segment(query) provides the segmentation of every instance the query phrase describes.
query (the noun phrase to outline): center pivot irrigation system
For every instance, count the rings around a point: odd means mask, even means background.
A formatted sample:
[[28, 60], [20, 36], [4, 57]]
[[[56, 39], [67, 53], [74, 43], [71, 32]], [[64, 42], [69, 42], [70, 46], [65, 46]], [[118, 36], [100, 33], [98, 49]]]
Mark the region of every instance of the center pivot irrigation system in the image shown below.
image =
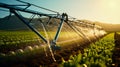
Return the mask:
[[[86, 23], [82, 22], [79, 20], [73, 17], [69, 16], [65, 13], [62, 13], [62, 14], [58, 12], [48, 9], [38, 6], [37, 5], [26, 2], [19, 0], [15, 0], [21, 3], [23, 4], [21, 5], [22, 4], [14, 5], [4, 3], [0, 3], [0, 8], [3, 8], [9, 10], [10, 14], [12, 13], [13, 14], [16, 16], [26, 25], [34, 32], [46, 43], [50, 42], [48, 43], [50, 43], [50, 47], [53, 49], [59, 49], [59, 48], [56, 44], [57, 41], [63, 25], [63, 23], [67, 23], [67, 25], [73, 29], [76, 33], [81, 34], [82, 34], [84, 39], [85, 37], [88, 41], [89, 39], [85, 36], [84, 32], [83, 34], [80, 30], [77, 30], [79, 29], [71, 24], [72, 23], [77, 22], [83, 24], [94, 28], [95, 27], [99, 29], [101, 28], [95, 26], [95, 24], [91, 23]], [[60, 20], [60, 23], [56, 32], [54, 39], [50, 41], [46, 40], [48, 39], [46, 38], [43, 36], [42, 36], [40, 32], [30, 24], [33, 19], [34, 19], [35, 15], [39, 16], [40, 17], [45, 16], [43, 17], [47, 17], [49, 18], [47, 22], [47, 24], [49, 24], [51, 20], [52, 19], [54, 18]], [[29, 20], [25, 20], [27, 19], [23, 17], [20, 13], [21, 12], [23, 12], [33, 14], [32, 18], [28, 21]], [[29, 9], [30, 8], [33, 6], [36, 7], [39, 9], [47, 11], [53, 13], [51, 14], [43, 13], [41, 12]], [[45, 28], [43, 24], [42, 26]]]

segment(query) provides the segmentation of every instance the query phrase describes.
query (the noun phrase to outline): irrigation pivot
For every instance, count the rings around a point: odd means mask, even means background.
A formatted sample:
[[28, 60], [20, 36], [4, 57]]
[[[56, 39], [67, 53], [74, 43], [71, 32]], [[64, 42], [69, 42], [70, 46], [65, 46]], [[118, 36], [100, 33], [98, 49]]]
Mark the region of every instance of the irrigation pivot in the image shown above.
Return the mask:
[[[19, 5], [13, 5], [4, 3], [0, 3], [0, 8], [4, 8], [10, 10], [8, 11], [16, 16], [26, 25], [34, 32], [42, 39], [45, 43], [50, 42], [50, 47], [51, 45], [52, 49], [59, 49], [59, 48], [56, 44], [57, 41], [59, 37], [61, 30], [63, 26], [63, 23], [67, 23], [68, 27], [69, 26], [77, 33], [85, 39], [89, 41], [90, 41], [87, 37], [86, 35], [85, 37], [85, 35], [82, 31], [78, 30], [76, 26], [72, 25], [71, 23], [77, 22], [77, 23], [81, 22], [79, 20], [73, 17], [69, 16], [65, 13], [60, 14], [60, 13], [49, 9], [38, 6], [37, 5], [26, 2], [20, 0], [16, 0], [18, 1], [22, 3], [23, 3], [23, 5], [19, 4], [21, 5], [17, 4]], [[51, 19], [55, 18], [56, 19], [60, 20], [58, 28], [54, 37], [53, 40], [49, 41], [47, 41], [47, 39], [35, 28], [30, 24], [32, 20], [35, 16], [36, 15], [40, 17], [45, 16], [43, 17], [48, 17], [49, 19], [47, 22], [47, 24], [49, 24]], [[27, 19], [26, 21], [26, 17], [25, 19], [20, 12], [23, 12], [33, 14], [32, 18], [28, 21]], [[31, 10], [33, 9], [27, 9], [30, 8], [32, 6], [37, 7], [39, 9], [47, 11], [53, 13], [51, 14], [43, 13], [39, 11]], [[82, 22], [81, 24], [91, 27], [93, 27], [95, 26], [91, 23], [86, 23]]]
[[[38, 67], [41, 65], [46, 65], [53, 64], [53, 62], [57, 62], [60, 63], [62, 59], [60, 58], [65, 58], [67, 59], [71, 53], [77, 54], [78, 50], [80, 50], [82, 54], [83, 53], [83, 49], [90, 44], [90, 43], [95, 41], [101, 37], [103, 37], [106, 33], [100, 26], [96, 25], [93, 23], [88, 21], [80, 20], [70, 16], [66, 13], [60, 13], [56, 11], [39, 6], [31, 3], [22, 1], [20, 0], [16, 0], [17, 2], [21, 4], [16, 4], [0, 3], [0, 11], [7, 12], [9, 12], [10, 13], [8, 17], [5, 17], [6, 20], [10, 22], [16, 23], [15, 26], [16, 24], [15, 28], [20, 21], [25, 24], [21, 24], [19, 27], [22, 27], [21, 25], [25, 25], [32, 31], [22, 31], [26, 29], [21, 30], [21, 28], [20, 28], [20, 32], [16, 31], [13, 31], [8, 34], [9, 31], [1, 32], [0, 33], [1, 34], [2, 34], [0, 38], [0, 66], [1, 64], [5, 67], [7, 62], [7, 66], [11, 65], [15, 66], [13, 65], [20, 64], [28, 64], [28, 67], [32, 65], [37, 65]], [[0, 26], [1, 25], [3, 24], [6, 28], [5, 24], [7, 24], [6, 21], [0, 21], [1, 22]], [[15, 22], [13, 22], [14, 20], [15, 18]], [[13, 18], [10, 20], [8, 19]], [[14, 16], [11, 15], [14, 14]], [[30, 17], [30, 18], [28, 17], [29, 15]]]

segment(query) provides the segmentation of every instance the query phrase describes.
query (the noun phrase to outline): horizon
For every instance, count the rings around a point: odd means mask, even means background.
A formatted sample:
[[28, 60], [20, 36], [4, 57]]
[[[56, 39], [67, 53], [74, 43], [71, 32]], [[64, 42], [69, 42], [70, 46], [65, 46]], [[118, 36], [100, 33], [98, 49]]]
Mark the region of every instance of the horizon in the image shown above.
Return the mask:
[[[79, 19], [82, 20], [80, 19], [84, 19], [92, 21], [97, 21], [106, 23], [115, 24], [120, 24], [119, 21], [120, 23], [119, 16], [120, 18], [120, 14], [118, 14], [120, 11], [120, 3], [119, 5], [120, 1], [118, 0], [99, 0], [101, 1], [95, 0], [83, 0], [85, 1], [81, 0], [75, 0], [77, 1], [71, 0], [64, 0], [66, 1], [62, 0], [58, 1], [54, 0], [46, 0], [42, 1], [44, 0], [39, 1], [41, 0], [32, 1], [26, 0], [26, 2], [32, 3], [37, 5], [43, 7], [54, 10], [61, 13], [65, 12], [69, 15]], [[3, 0], [5, 1], [0, 1], [0, 2], [4, 3], [15, 4], [20, 3], [15, 1], [16, 0], [11, 0], [11, 2], [8, 1], [10, 0]], [[0, 11], [1, 13], [0, 17], [4, 17], [10, 14], [2, 11]], [[35, 8], [30, 8], [33, 9], [37, 9]]]
[[[99, 23], [106, 24], [110, 24], [117, 25], [117, 24], [111, 23], [107, 23], [98, 21], [94, 21], [85, 19], [81, 19], [79, 20], [84, 20], [91, 21], [93, 23]], [[0, 18], [1, 19], [8, 17], [9, 16], [5, 16], [5, 17]], [[17, 16], [13, 15], [10, 17], [15, 16], [15, 17]], [[29, 17], [24, 17], [27, 18], [29, 19]], [[38, 18], [33, 18], [36, 19]], [[119, 22], [118, 25], [119, 24], [120, 24]]]

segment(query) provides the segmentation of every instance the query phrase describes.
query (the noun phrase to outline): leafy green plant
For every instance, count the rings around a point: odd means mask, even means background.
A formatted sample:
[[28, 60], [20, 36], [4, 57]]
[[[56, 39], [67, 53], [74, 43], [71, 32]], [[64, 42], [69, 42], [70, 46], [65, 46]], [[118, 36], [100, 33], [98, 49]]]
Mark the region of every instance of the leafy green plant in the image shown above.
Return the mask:
[[59, 66], [62, 67], [110, 67], [112, 62], [112, 53], [115, 45], [114, 42], [114, 37], [113, 39], [114, 35], [113, 37], [114, 34], [112, 33], [110, 34], [109, 34], [98, 41], [94, 43], [90, 44], [90, 46], [89, 47], [84, 49], [84, 53], [83, 54], [79, 53], [77, 56], [73, 56], [71, 55], [70, 59], [67, 61], [61, 62], [63, 63]]

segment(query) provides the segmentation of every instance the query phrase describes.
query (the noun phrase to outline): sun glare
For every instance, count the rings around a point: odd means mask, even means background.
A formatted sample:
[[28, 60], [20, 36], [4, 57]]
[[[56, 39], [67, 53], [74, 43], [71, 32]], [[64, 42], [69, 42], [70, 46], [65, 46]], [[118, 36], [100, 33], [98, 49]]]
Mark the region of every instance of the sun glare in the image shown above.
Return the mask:
[[114, 0], [110, 0], [110, 2], [108, 4], [109, 7], [112, 8], [116, 8], [117, 6], [117, 2]]

